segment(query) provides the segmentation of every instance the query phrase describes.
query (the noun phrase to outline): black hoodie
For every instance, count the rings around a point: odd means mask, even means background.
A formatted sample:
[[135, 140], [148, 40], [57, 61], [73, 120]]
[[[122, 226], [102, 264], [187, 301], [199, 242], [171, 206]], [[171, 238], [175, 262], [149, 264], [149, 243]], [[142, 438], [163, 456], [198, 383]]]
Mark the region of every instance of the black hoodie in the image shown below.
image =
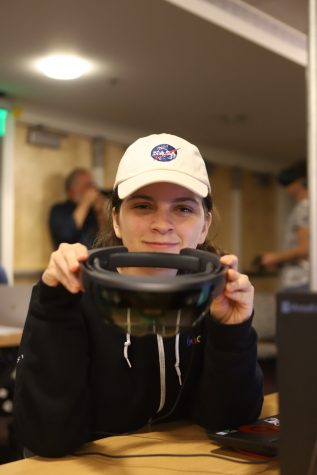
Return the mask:
[[[18, 440], [22, 446], [41, 456], [56, 457], [66, 455], [79, 447], [85, 442], [115, 434], [120, 434], [136, 430], [148, 423], [187, 418], [209, 429], [232, 427], [255, 420], [260, 412], [263, 400], [263, 378], [256, 359], [256, 334], [251, 325], [251, 319], [239, 325], [225, 325], [215, 322], [209, 314], [196, 328], [180, 332], [179, 337], [160, 338], [155, 335], [140, 337], [131, 337], [131, 343], [128, 347], [126, 335], [119, 329], [106, 324], [95, 309], [88, 294], [71, 294], [61, 286], [52, 288], [40, 283], [34, 287], [18, 357], [14, 406], [14, 426]], [[179, 375], [175, 366], [179, 358]]]

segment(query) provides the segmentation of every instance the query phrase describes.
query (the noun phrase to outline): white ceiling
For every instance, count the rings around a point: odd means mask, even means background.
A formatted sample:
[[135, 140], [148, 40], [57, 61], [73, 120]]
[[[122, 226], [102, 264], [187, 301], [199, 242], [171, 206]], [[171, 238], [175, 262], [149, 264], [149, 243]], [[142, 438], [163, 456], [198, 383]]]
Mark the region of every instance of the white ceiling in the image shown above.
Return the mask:
[[[209, 158], [217, 162], [224, 155], [245, 157], [252, 162], [260, 161], [273, 169], [280, 167], [305, 154], [306, 143], [305, 68], [163, 0], [3, 0], [1, 4], [0, 57], [0, 90], [8, 95], [16, 105], [23, 105], [22, 120], [29, 108], [59, 117], [68, 117], [75, 122], [82, 120], [96, 124], [105, 136], [111, 137], [110, 130], [127, 130], [133, 135], [165, 131], [181, 135], [209, 151]], [[75, 52], [96, 63], [95, 73], [74, 81], [55, 81], [42, 76], [32, 68], [32, 60], [57, 51]], [[249, 0], [246, 2], [303, 32], [307, 32], [307, 0]], [[231, 118], [238, 120], [231, 124]]]

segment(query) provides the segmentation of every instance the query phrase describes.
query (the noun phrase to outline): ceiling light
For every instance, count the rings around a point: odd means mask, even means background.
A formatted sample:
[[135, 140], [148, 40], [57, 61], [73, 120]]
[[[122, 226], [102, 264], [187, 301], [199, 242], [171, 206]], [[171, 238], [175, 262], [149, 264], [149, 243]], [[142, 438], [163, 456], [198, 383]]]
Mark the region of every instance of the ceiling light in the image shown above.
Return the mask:
[[42, 73], [48, 77], [55, 79], [62, 80], [70, 80], [78, 78], [89, 71], [92, 68], [89, 62], [77, 56], [71, 55], [52, 55], [37, 61], [37, 67]]

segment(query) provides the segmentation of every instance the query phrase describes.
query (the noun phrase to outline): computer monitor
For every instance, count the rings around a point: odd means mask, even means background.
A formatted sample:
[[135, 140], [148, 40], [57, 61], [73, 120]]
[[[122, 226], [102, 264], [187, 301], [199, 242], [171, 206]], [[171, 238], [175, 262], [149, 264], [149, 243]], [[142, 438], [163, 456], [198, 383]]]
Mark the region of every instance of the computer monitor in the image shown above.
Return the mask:
[[5, 285], [0, 285], [0, 326], [19, 327], [23, 327], [25, 322], [31, 295], [33, 285], [29, 284], [18, 284], [13, 286]]
[[280, 423], [281, 421], [279, 455], [281, 467], [281, 475], [317, 475], [317, 469], [317, 294], [308, 292], [304, 293], [280, 293], [277, 298], [277, 333], [278, 355], [278, 378]]

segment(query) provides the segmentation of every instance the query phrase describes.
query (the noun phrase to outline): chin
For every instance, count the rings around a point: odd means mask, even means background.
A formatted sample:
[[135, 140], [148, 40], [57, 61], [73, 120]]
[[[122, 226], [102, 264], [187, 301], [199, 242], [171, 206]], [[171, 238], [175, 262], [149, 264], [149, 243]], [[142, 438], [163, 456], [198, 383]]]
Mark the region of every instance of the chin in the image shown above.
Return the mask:
[[148, 244], [147, 246], [146, 244], [144, 251], [147, 252], [157, 252], [164, 253], [179, 254], [180, 250], [179, 246], [168, 246], [152, 244]]

